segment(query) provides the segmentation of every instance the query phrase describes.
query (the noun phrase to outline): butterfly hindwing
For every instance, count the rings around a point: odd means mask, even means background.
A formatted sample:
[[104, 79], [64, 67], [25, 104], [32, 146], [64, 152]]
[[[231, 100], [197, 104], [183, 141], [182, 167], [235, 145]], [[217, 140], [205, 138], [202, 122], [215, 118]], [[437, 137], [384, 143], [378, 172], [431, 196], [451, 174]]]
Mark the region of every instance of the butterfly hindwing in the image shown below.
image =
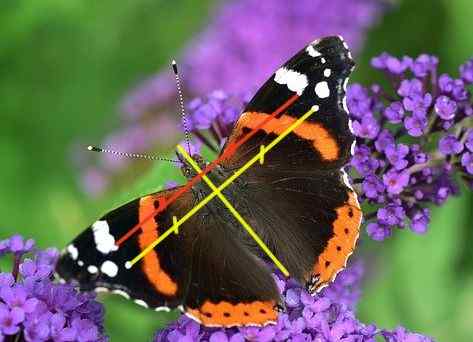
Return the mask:
[[254, 254], [254, 249], [244, 244], [240, 238], [241, 234], [246, 234], [241, 226], [231, 215], [228, 210], [219, 200], [215, 199], [208, 204], [200, 213], [190, 220], [189, 225], [194, 227], [195, 236], [188, 236], [189, 241], [192, 241], [192, 247], [187, 251], [192, 258], [191, 279], [185, 302], [185, 310], [188, 315], [208, 326], [262, 325], [275, 321], [277, 316], [276, 307], [280, 301], [280, 296], [273, 278], [264, 262]]

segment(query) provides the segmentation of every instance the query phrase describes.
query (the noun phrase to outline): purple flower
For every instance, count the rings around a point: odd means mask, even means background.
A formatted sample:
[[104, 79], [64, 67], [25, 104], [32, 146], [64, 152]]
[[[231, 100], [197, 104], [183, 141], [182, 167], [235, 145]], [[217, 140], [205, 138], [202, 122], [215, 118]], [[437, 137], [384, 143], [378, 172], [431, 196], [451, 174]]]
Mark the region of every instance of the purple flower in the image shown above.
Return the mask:
[[419, 210], [415, 210], [410, 216], [409, 214], [411, 221], [411, 230], [419, 234], [422, 234], [426, 232], [430, 221], [430, 212], [428, 208], [424, 208]]
[[384, 175], [383, 176], [383, 182], [387, 189], [388, 193], [395, 194], [400, 194], [404, 189], [408, 185], [410, 176], [408, 172], [404, 171], [402, 172], [398, 172], [394, 170], [391, 170]]
[[420, 95], [416, 95], [405, 97], [403, 100], [403, 104], [404, 108], [408, 111], [410, 111], [415, 115], [425, 114], [427, 110], [432, 102], [432, 98], [431, 94], [427, 93], [426, 94]]
[[[385, 129], [380, 132], [375, 142], [375, 147], [378, 152], [385, 152], [387, 148], [394, 146], [395, 141], [394, 137], [389, 130]], [[367, 154], [369, 157], [369, 150], [368, 148]]]
[[467, 100], [469, 95], [467, 89], [465, 88], [465, 84], [463, 80], [459, 79], [452, 79], [448, 74], [443, 74], [439, 77], [438, 84], [440, 90], [443, 94], [451, 96], [454, 100], [458, 101], [462, 101]]
[[28, 298], [28, 293], [25, 287], [18, 284], [12, 287], [6, 287], [0, 288], [0, 299], [12, 309], [16, 308], [20, 310], [24, 313], [33, 313], [39, 301], [35, 298]]
[[466, 137], [465, 144], [466, 148], [472, 152], [473, 152], [473, 129], [470, 129], [465, 133]]
[[34, 241], [30, 239], [26, 241], [24, 240], [22, 236], [18, 235], [13, 235], [8, 241], [9, 250], [13, 253], [22, 254], [30, 252], [34, 246]]
[[278, 272], [274, 276], [280, 286], [281, 295], [285, 298], [285, 302], [290, 304], [285, 312], [279, 313], [277, 324], [263, 327], [245, 327], [221, 329], [202, 326], [184, 315], [165, 329], [156, 333], [154, 341], [192, 341], [199, 340], [216, 342], [225, 341], [231, 342], [258, 341], [264, 342], [279, 341], [374, 341], [377, 336], [382, 337], [381, 333], [389, 334], [389, 331], [379, 330], [376, 326], [363, 324], [356, 318], [354, 311], [359, 295], [359, 287], [363, 269], [361, 263], [357, 263], [342, 271], [333, 283], [314, 296], [309, 295], [294, 279], [287, 279]]
[[353, 121], [353, 128], [354, 134], [358, 137], [370, 139], [376, 138], [380, 129], [378, 121], [370, 115], [366, 115], [362, 117], [361, 122], [356, 120]]
[[463, 145], [452, 133], [441, 138], [439, 141], [438, 148], [439, 146], [439, 151], [445, 155], [449, 155], [458, 154], [463, 150]]
[[433, 340], [429, 337], [407, 331], [404, 327], [398, 327], [392, 331], [383, 330], [381, 335], [385, 338], [386, 342], [432, 342]]
[[401, 170], [405, 168], [408, 164], [408, 161], [404, 158], [408, 155], [409, 151], [409, 147], [404, 144], [400, 144], [396, 146], [394, 145], [388, 145], [385, 150], [385, 155], [386, 153], [387, 158], [393, 167], [397, 170]]
[[418, 137], [422, 136], [425, 132], [427, 128], [428, 124], [426, 115], [423, 113], [414, 113], [413, 115], [405, 118], [404, 121], [404, 125], [408, 132], [408, 134], [414, 137]]
[[447, 96], [439, 96], [436, 101], [435, 104], [435, 110], [438, 115], [444, 120], [451, 120], [454, 118], [456, 110], [457, 110], [457, 103], [451, 99]]
[[355, 149], [355, 153], [352, 159], [352, 164], [359, 173], [363, 175], [368, 175], [374, 173], [378, 169], [380, 165], [379, 161], [371, 156], [369, 147], [362, 145], [357, 145]]
[[[369, 212], [365, 213], [368, 235], [377, 240], [382, 240], [391, 235], [394, 227], [404, 228], [407, 224], [413, 232], [422, 233], [427, 232], [430, 216], [427, 204], [441, 205], [451, 196], [460, 193], [455, 179], [463, 178], [468, 184], [473, 184], [471, 176], [473, 172], [473, 130], [468, 128], [468, 121], [473, 112], [470, 93], [464, 83], [471, 83], [470, 74], [473, 63], [472, 59], [460, 68], [462, 79], [456, 79], [446, 73], [438, 77], [438, 60], [435, 56], [423, 55], [413, 59], [408, 57], [400, 59], [384, 53], [372, 60], [372, 67], [385, 71], [395, 89], [385, 89], [378, 85], [366, 86], [355, 84], [348, 87], [347, 100], [354, 99], [350, 114], [357, 138], [357, 144], [351, 161], [352, 171], [357, 174], [352, 176], [361, 202], [371, 204]], [[369, 127], [376, 127], [378, 133], [374, 139]], [[366, 114], [369, 119], [365, 125], [362, 121]], [[362, 110], [368, 113], [363, 115]]]
[[403, 79], [397, 91], [398, 94], [403, 97], [414, 97], [419, 96], [423, 94], [423, 86], [421, 81], [417, 79]]
[[430, 73], [436, 71], [438, 64], [438, 59], [437, 57], [425, 54], [423, 54], [418, 57], [415, 60], [411, 67], [413, 74], [417, 77], [421, 78], [426, 76]]
[[382, 54], [376, 57], [371, 60], [371, 65], [375, 68], [381, 70], [385, 70], [394, 75], [401, 74], [405, 72], [405, 71], [412, 66], [412, 59], [408, 57], [403, 57], [401, 60], [386, 53], [382, 53]]
[[349, 86], [349, 90], [347, 94], [347, 105], [353, 117], [360, 119], [367, 115], [371, 114], [373, 105], [373, 99], [370, 97], [367, 89], [358, 84], [354, 84]]
[[388, 120], [389, 122], [394, 123], [401, 123], [404, 116], [404, 108], [401, 102], [392, 102], [384, 111], [384, 115]]
[[469, 152], [464, 152], [461, 158], [461, 164], [466, 170], [470, 175], [473, 175], [473, 153]]
[[368, 177], [367, 175], [363, 181], [362, 186], [362, 187], [364, 194], [367, 198], [373, 199], [377, 199], [384, 193], [385, 187], [382, 181], [375, 175], [368, 175]]
[[405, 211], [402, 206], [396, 205], [389, 205], [384, 208], [380, 208], [377, 212], [377, 217], [379, 222], [386, 225], [391, 226], [401, 225], [405, 217]]
[[19, 308], [10, 308], [5, 305], [0, 303], [0, 333], [7, 335], [14, 335], [20, 331], [20, 324], [24, 321], [25, 317], [25, 313]]
[[387, 237], [391, 236], [392, 232], [391, 228], [385, 225], [374, 222], [368, 224], [366, 229], [369, 236], [374, 240], [378, 241], [382, 241], [386, 239]]
[[[52, 274], [59, 254], [56, 249], [38, 250], [33, 250], [34, 240], [24, 240], [21, 236], [16, 235], [8, 239], [1, 241], [3, 246], [9, 246], [2, 252], [14, 255], [14, 264], [19, 266], [14, 268], [12, 273], [0, 273], [0, 336], [23, 334], [25, 341], [78, 341], [87, 342], [98, 341], [103, 342], [107, 341], [107, 337], [103, 335], [103, 306], [94, 300], [94, 294], [79, 293], [70, 285], [55, 284], [52, 280]], [[31, 258], [23, 258], [27, 253], [31, 254]]]
[[468, 84], [472, 84], [473, 82], [473, 59], [471, 59], [464, 64], [460, 66], [460, 74], [463, 80]]

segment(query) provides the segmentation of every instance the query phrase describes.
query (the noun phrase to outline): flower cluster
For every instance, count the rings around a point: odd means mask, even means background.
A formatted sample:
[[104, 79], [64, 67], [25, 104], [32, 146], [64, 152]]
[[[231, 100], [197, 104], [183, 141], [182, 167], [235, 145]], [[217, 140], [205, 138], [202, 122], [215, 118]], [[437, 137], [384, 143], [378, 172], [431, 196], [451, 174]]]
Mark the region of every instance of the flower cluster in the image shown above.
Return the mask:
[[386, 341], [415, 341], [424, 342], [433, 341], [429, 338], [418, 334], [411, 333], [400, 327], [394, 331], [380, 330], [374, 325], [365, 325], [355, 318], [355, 308], [359, 295], [359, 285], [363, 269], [362, 264], [358, 263], [341, 272], [333, 283], [315, 296], [308, 294], [295, 280], [287, 279], [278, 272], [274, 273], [274, 278], [285, 301], [286, 311], [279, 314], [277, 324], [260, 327], [244, 327], [224, 329], [203, 327], [185, 315], [165, 329], [156, 333], [155, 342], [205, 341], [214, 342], [233, 342], [256, 341], [262, 342], [277, 341], [292, 341], [296, 342], [323, 341], [375, 341], [376, 337], [384, 337]]
[[[384, 10], [379, 0], [300, 0], [288, 6], [285, 0], [233, 0], [225, 2], [218, 8], [210, 25], [191, 42], [180, 59], [185, 93], [193, 97], [209, 94], [215, 89], [221, 89], [228, 93], [238, 94], [253, 91], [284, 61], [309, 42], [319, 37], [336, 33], [341, 34], [347, 41], [354, 52], [359, 50], [364, 39], [365, 31], [373, 24]], [[145, 153], [159, 147], [170, 148], [164, 144], [177, 134], [179, 115], [176, 115], [176, 93], [174, 80], [171, 70], [166, 70], [137, 86], [124, 100], [121, 106], [124, 122], [123, 127], [105, 139], [103, 146], [128, 152]], [[81, 182], [86, 192], [92, 195], [100, 195], [115, 181], [120, 181], [124, 177], [115, 177], [127, 171], [129, 161], [112, 156], [100, 155], [98, 162], [82, 150], [74, 151], [81, 174]], [[238, 114], [228, 113], [227, 119], [231, 119]], [[350, 16], [340, 16], [339, 13], [350, 13]]]
[[363, 201], [374, 205], [377, 209], [365, 216], [369, 222], [367, 228], [368, 235], [376, 240], [382, 240], [391, 235], [394, 227], [403, 228], [407, 226], [416, 233], [423, 233], [427, 230], [430, 218], [429, 204], [441, 204], [459, 191], [455, 181], [459, 176], [470, 182], [473, 178], [473, 131], [471, 127], [473, 111], [467, 86], [473, 83], [473, 62], [470, 61], [460, 67], [460, 78], [454, 78], [447, 74], [438, 75], [438, 58], [424, 54], [414, 59], [409, 57], [396, 58], [386, 53], [372, 59], [372, 67], [384, 72], [389, 80], [390, 87], [374, 85], [369, 88], [356, 84], [350, 86], [347, 93], [348, 105], [353, 123], [352, 128], [358, 142], [351, 163], [358, 177], [355, 181]]
[[0, 272], [0, 341], [19, 341], [38, 342], [45, 341], [64, 342], [69, 341], [88, 342], [97, 341], [104, 342], [108, 340], [103, 334], [103, 306], [95, 301], [93, 294], [79, 293], [70, 285], [52, 283], [52, 277], [59, 252], [54, 249], [39, 250], [35, 248], [33, 240], [24, 240], [20, 235], [16, 235], [0, 242], [0, 257], [10, 253], [13, 257], [13, 268], [11, 272]]

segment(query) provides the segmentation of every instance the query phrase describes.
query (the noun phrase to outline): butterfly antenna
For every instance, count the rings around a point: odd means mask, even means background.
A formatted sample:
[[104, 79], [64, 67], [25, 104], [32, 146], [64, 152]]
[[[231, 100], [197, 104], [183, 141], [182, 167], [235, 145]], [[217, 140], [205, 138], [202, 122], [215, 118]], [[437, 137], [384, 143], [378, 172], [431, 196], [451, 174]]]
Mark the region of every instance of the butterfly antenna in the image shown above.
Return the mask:
[[87, 147], [88, 150], [94, 152], [106, 153], [118, 156], [120, 157], [133, 158], [141, 159], [154, 160], [166, 161], [174, 163], [180, 163], [180, 161], [171, 159], [154, 156], [142, 154], [132, 153], [123, 152], [104, 148], [99, 147], [91, 145]]
[[188, 152], [191, 153], [190, 142], [190, 133], [187, 122], [187, 116], [185, 110], [183, 93], [182, 91], [180, 75], [179, 76], [178, 68], [177, 64], [175, 60], [172, 61], [172, 66], [175, 77], [178, 94], [178, 99], [182, 117], [182, 123], [184, 128], [186, 144], [187, 144]]

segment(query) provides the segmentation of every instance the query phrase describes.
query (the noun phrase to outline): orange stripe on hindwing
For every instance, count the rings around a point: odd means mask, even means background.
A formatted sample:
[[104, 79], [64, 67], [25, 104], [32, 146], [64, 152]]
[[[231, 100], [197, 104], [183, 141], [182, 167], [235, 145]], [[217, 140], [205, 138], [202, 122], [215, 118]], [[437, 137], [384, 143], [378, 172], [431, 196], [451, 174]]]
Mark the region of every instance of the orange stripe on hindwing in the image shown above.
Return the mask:
[[195, 309], [187, 308], [186, 312], [191, 316], [197, 319], [206, 326], [223, 326], [227, 327], [245, 325], [262, 325], [271, 322], [275, 322], [277, 319], [277, 314], [274, 301], [258, 301], [247, 303], [242, 303], [234, 304], [224, 301], [217, 303], [207, 301], [199, 308]]
[[337, 217], [332, 226], [335, 235], [330, 239], [323, 253], [318, 257], [312, 273], [319, 277], [315, 288], [319, 288], [333, 280], [337, 273], [344, 268], [349, 257], [352, 253], [355, 247], [359, 234], [359, 228], [361, 223], [362, 215], [361, 209], [354, 193], [349, 191], [349, 200], [344, 204], [336, 209]]
[[[315, 150], [318, 151], [324, 160], [331, 161], [338, 159], [340, 154], [339, 147], [336, 140], [326, 128], [322, 124], [305, 121], [294, 129], [292, 133], [304, 139], [311, 141]], [[270, 121], [261, 128], [268, 133], [281, 134], [293, 123], [298, 119], [289, 115], [284, 114], [278, 118], [275, 118]], [[244, 127], [254, 129], [263, 120], [269, 116], [269, 114], [256, 112], [247, 112], [242, 114], [238, 121], [236, 131], [240, 130]]]
[[[175, 295], [177, 291], [177, 284], [171, 279], [169, 275], [164, 272], [161, 267], [159, 257], [155, 250], [153, 250], [145, 256], [142, 261], [142, 269], [148, 279], [158, 292], [170, 296]], [[141, 250], [145, 249], [151, 243], [158, 238], [158, 225], [155, 219], [144, 221], [141, 227], [141, 232], [138, 237], [139, 246]], [[155, 205], [156, 201], [160, 207], [164, 205], [165, 197], [150, 196], [141, 197], [139, 205], [139, 218], [140, 222], [156, 210]]]

